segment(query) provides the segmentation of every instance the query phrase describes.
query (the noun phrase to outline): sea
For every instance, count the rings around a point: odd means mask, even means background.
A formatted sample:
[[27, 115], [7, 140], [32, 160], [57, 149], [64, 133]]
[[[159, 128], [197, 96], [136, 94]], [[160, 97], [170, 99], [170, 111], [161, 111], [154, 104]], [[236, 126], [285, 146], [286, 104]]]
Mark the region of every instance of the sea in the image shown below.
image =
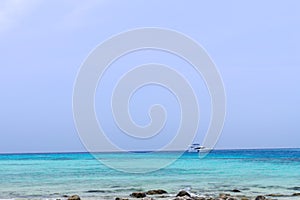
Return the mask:
[[[136, 165], [136, 168], [151, 167], [151, 163], [161, 163], [164, 159], [173, 158], [176, 152], [134, 153], [99, 153], [95, 154], [83, 153], [54, 153], [32, 154], [0, 154], [0, 199], [65, 199], [70, 195], [77, 194], [83, 199], [114, 199], [118, 197], [128, 198], [132, 192], [156, 189], [163, 189], [169, 193], [158, 198], [164, 198], [173, 196], [181, 190], [186, 190], [193, 195], [216, 196], [220, 193], [245, 196], [252, 198], [258, 195], [274, 194], [278, 196], [272, 199], [300, 199], [300, 196], [292, 195], [300, 192], [300, 149], [249, 149], [247, 150], [214, 150], [204, 157], [199, 157], [199, 153], [184, 153], [168, 165], [154, 170], [142, 170], [138, 173], [121, 170], [107, 165], [101, 161], [110, 160], [122, 163], [122, 167]], [[148, 163], [140, 166], [136, 163]], [[232, 192], [239, 189], [240, 193]]]

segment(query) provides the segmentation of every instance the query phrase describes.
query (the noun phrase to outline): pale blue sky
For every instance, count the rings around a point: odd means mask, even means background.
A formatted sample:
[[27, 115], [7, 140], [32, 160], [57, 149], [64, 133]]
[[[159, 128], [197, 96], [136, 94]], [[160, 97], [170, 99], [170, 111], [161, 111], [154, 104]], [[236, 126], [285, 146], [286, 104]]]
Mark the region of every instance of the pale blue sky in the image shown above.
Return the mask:
[[[162, 0], [143, 1], [139, 0], [123, 1], [102, 0], [98, 1], [73, 1], [69, 0], [39, 1], [30, 0], [24, 1], [10, 1], [2, 0], [0, 4], [0, 88], [1, 95], [0, 106], [0, 152], [24, 152], [85, 151], [76, 132], [72, 114], [72, 97], [73, 85], [80, 66], [90, 51], [107, 38], [122, 31], [140, 27], [161, 27], [177, 30], [191, 37], [204, 47], [216, 64], [223, 79], [227, 95], [227, 116], [223, 132], [216, 148], [300, 147], [300, 88], [300, 2], [296, 0], [278, 1], [237, 1], [186, 1]], [[205, 87], [201, 85], [197, 95], [201, 98], [203, 117], [197, 139], [201, 142], [201, 134], [207, 127], [206, 123], [209, 118], [208, 99], [207, 94], [201, 94]], [[172, 63], [181, 63], [163, 54], [159, 56], [155, 53], [145, 53], [141, 56], [136, 56], [143, 61], [152, 58]], [[134, 109], [143, 110], [150, 102], [133, 108], [133, 118], [142, 124], [146, 121], [139, 113], [134, 114]], [[168, 103], [174, 101], [171, 95], [163, 96], [164, 91], [159, 91], [156, 99]], [[170, 103], [170, 110], [174, 112], [168, 131], [176, 128], [176, 108]], [[156, 88], [152, 87], [136, 96], [136, 100], [145, 99], [145, 95]], [[192, 84], [197, 84], [202, 82], [190, 74]], [[187, 68], [181, 68], [182, 73], [189, 74]], [[135, 58], [128, 58], [125, 63], [131, 63]], [[115, 129], [106, 121], [107, 129]]]

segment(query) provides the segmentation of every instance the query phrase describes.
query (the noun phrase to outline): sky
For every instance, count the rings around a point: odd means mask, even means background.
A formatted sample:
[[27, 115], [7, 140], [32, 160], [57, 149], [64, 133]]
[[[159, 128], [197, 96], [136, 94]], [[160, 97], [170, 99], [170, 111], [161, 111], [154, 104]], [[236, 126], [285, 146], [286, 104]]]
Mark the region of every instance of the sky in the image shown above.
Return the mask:
[[[240, 1], [236, 0], [220, 1], [191, 1], [157, 0], [149, 1], [133, 0], [129, 1], [103, 0], [96, 1], [58, 0], [50, 1], [26, 0], [1, 0], [0, 6], [0, 153], [31, 152], [64, 152], [85, 151], [85, 147], [81, 142], [74, 123], [72, 109], [72, 100], [73, 88], [80, 66], [94, 48], [111, 36], [131, 29], [145, 27], [157, 27], [171, 29], [181, 32], [197, 41], [207, 52], [216, 65], [223, 80], [227, 99], [227, 112], [223, 130], [216, 147], [220, 149], [251, 148], [300, 147], [300, 91], [299, 87], [300, 83], [300, 2], [296, 0], [278, 1], [269, 0], [265, 1], [252, 0]], [[110, 119], [109, 109], [102, 112], [105, 106], [100, 104], [101, 98], [109, 96], [113, 87], [112, 83], [104, 83], [115, 78], [122, 66], [128, 67], [132, 64], [155, 61], [171, 64], [188, 78], [197, 93], [201, 115], [198, 134], [194, 140], [200, 144], [210, 119], [210, 99], [202, 78], [194, 75], [190, 68], [177, 58], [162, 52], [145, 51], [130, 55], [117, 63], [105, 76], [97, 89], [96, 104], [97, 115], [108, 133], [115, 131], [115, 125]], [[162, 88], [150, 85], [134, 95], [130, 103], [132, 117], [138, 124], [145, 125], [149, 122], [146, 111], [153, 102], [161, 102], [170, 113], [165, 131], [166, 141], [170, 139], [168, 134], [176, 131], [180, 115], [174, 95]], [[131, 145], [130, 141], [124, 139], [116, 141], [119, 145]]]

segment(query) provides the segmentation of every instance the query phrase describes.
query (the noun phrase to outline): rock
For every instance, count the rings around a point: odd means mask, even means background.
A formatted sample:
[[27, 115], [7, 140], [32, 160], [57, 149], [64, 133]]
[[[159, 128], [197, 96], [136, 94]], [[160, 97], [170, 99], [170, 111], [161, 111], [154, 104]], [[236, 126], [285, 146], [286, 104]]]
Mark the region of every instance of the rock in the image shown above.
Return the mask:
[[184, 196], [179, 196], [174, 199], [175, 200], [194, 200], [192, 198], [186, 195]]
[[105, 193], [107, 191], [103, 190], [88, 190], [87, 193]]
[[132, 197], [139, 198], [141, 198], [146, 197], [146, 193], [144, 192], [135, 192], [129, 195]]
[[191, 197], [191, 195], [187, 192], [183, 190], [179, 192], [176, 196], [177, 197], [181, 197], [186, 196]]
[[241, 192], [241, 191], [237, 189], [233, 189], [232, 191], [231, 189], [231, 192], [235, 192], [236, 193]]
[[65, 197], [66, 198], [70, 196], [66, 195], [62, 195], [62, 197]]
[[160, 194], [164, 194], [168, 193], [164, 190], [160, 189], [156, 190], [150, 190], [145, 193], [148, 195], [152, 195]]
[[300, 193], [295, 193], [291, 196], [300, 196]]
[[171, 196], [167, 195], [161, 195], [157, 196], [157, 198], [169, 198]]
[[280, 194], [269, 194], [265, 196], [276, 197], [284, 197], [286, 195]]
[[238, 200], [235, 198], [231, 197], [227, 197], [226, 200]]
[[220, 193], [219, 196], [221, 199], [226, 199], [231, 196], [229, 195], [231, 194], [221, 193]]
[[129, 199], [125, 198], [116, 197], [115, 200], [127, 200]]
[[196, 196], [191, 198], [194, 200], [206, 200], [206, 198], [204, 197], [198, 197]]
[[242, 197], [241, 200], [250, 200], [250, 199], [246, 197]]
[[287, 189], [294, 190], [300, 190], [300, 187], [296, 187], [298, 186], [289, 188]]
[[69, 197], [68, 196], [68, 200], [81, 200], [81, 198], [77, 195], [73, 195]]
[[140, 200], [155, 200], [153, 198], [149, 197], [145, 197]]
[[266, 197], [260, 195], [256, 197], [255, 200], [266, 200]]

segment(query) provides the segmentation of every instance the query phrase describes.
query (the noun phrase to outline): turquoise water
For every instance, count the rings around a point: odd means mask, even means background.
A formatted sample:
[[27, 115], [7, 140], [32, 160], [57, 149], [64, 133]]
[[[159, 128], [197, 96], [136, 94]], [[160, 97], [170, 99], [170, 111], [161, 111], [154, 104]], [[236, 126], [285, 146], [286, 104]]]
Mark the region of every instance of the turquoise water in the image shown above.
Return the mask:
[[[102, 164], [91, 155], [87, 153], [53, 154], [30, 154], [8, 155], [0, 155], [0, 199], [13, 198], [36, 199], [43, 199], [48, 198], [53, 199], [60, 198], [64, 195], [77, 194], [83, 197], [89, 198], [110, 199], [117, 196], [128, 196], [131, 192], [143, 190], [158, 189], [166, 189], [170, 194], [174, 194], [183, 189], [189, 190], [192, 193], [198, 194], [215, 195], [221, 192], [229, 192], [233, 189], [239, 189], [243, 195], [252, 197], [261, 194], [279, 193], [289, 195], [300, 191], [300, 149], [273, 149], [268, 150], [215, 150], [203, 159], [199, 159], [197, 153], [185, 153], [177, 160], [172, 164], [165, 168], [153, 172], [136, 174], [122, 172], [109, 168]], [[170, 152], [148, 154], [140, 153], [135, 155], [123, 153], [108, 153], [96, 154], [103, 159], [113, 159], [126, 165], [131, 165], [133, 159], [138, 159], [141, 163], [151, 158], [151, 162], [160, 162], [161, 159], [172, 157], [174, 153]]]

